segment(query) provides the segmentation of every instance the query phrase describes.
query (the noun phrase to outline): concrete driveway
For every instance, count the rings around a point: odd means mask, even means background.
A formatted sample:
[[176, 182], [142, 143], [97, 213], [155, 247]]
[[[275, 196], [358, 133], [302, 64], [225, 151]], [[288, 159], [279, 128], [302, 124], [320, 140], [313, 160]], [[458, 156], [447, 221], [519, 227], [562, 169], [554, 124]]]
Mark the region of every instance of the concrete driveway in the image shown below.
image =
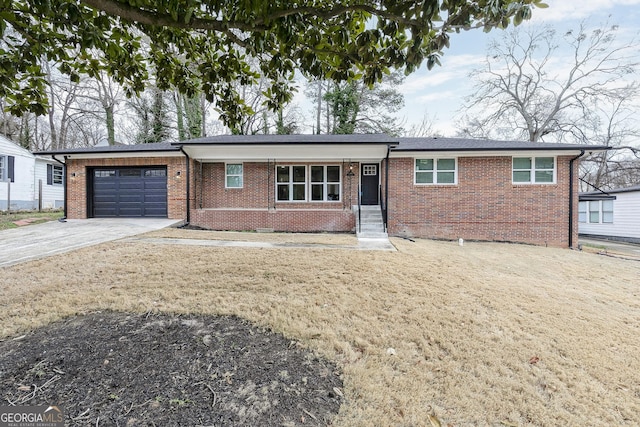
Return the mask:
[[64, 222], [54, 221], [7, 230], [0, 231], [0, 267], [6, 266], [65, 252], [80, 248], [135, 235], [177, 224], [182, 221], [159, 218], [107, 218], [99, 219], [68, 220]]

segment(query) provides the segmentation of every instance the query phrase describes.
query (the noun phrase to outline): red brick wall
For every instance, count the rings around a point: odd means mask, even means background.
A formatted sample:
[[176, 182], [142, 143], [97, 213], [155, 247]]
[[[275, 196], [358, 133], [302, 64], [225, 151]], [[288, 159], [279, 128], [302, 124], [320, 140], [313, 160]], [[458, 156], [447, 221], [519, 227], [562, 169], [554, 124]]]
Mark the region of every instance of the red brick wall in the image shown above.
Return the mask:
[[275, 169], [276, 165], [300, 165], [306, 163], [268, 162], [243, 162], [243, 188], [225, 188], [225, 163], [221, 162], [201, 164], [196, 161], [194, 168], [196, 178], [195, 189], [195, 202], [191, 213], [190, 224], [212, 229], [225, 230], [253, 230], [261, 228], [272, 229], [276, 231], [307, 232], [318, 231], [352, 231], [355, 226], [355, 217], [351, 209], [351, 203], [357, 204], [358, 167], [354, 164], [354, 175], [351, 179], [351, 186], [347, 174], [349, 170], [348, 164], [332, 162], [326, 163], [313, 162], [306, 165], [342, 165], [342, 177], [341, 200], [329, 202], [276, 202]]
[[[167, 166], [167, 174], [168, 219], [186, 219], [186, 162], [185, 157], [138, 157], [133, 158], [91, 159], [67, 159], [67, 217], [71, 219], [82, 219], [87, 218], [87, 196], [88, 168], [96, 167], [145, 166]], [[179, 170], [181, 172], [180, 176], [176, 175]]]
[[[569, 162], [572, 157], [558, 157], [557, 162], [557, 175], [556, 184], [544, 185], [512, 185], [512, 157], [458, 158], [458, 185], [414, 185], [414, 158], [390, 158], [389, 187], [389, 231], [390, 235], [444, 239], [459, 239], [517, 242], [564, 247], [568, 246], [569, 190]], [[574, 208], [574, 239], [577, 238], [577, 217]], [[577, 204], [577, 193], [573, 202]]]

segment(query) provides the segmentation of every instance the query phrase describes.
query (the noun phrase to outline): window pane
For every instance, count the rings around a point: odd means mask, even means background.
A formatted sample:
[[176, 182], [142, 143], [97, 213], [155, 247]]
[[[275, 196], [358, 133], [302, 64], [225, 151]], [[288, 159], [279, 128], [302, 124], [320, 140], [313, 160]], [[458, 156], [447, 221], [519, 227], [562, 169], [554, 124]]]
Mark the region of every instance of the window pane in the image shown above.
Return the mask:
[[599, 201], [593, 201], [589, 202], [589, 222], [594, 223], [598, 223], [600, 222], [599, 217], [599, 211], [600, 205]]
[[304, 182], [306, 181], [305, 170], [305, 166], [293, 166], [293, 181], [296, 182]]
[[433, 172], [416, 172], [416, 183], [421, 184], [429, 183], [433, 183]]
[[[531, 169], [531, 162], [532, 164], [531, 158], [514, 158], [513, 161], [513, 169]], [[514, 176], [515, 178], [515, 173]]]
[[602, 201], [602, 222], [605, 223], [613, 223], [613, 200], [606, 200]]
[[513, 181], [516, 182], [530, 182], [531, 180], [531, 173], [528, 171], [514, 171], [513, 174]]
[[586, 212], [581, 212], [583, 211], [579, 212], [579, 222], [582, 223], [586, 223], [586, 219], [587, 215]]
[[554, 169], [554, 158], [552, 157], [537, 157], [535, 160], [535, 165], [536, 169]]
[[300, 200], [304, 201], [305, 199], [305, 185], [303, 184], [294, 184], [293, 186], [292, 184], [293, 190], [293, 200]]
[[226, 173], [229, 175], [241, 175], [243, 172], [243, 165], [241, 164], [227, 164], [226, 167]]
[[277, 182], [289, 182], [289, 167], [287, 166], [278, 166], [277, 169]]
[[242, 177], [240, 176], [227, 176], [226, 185], [229, 188], [241, 188], [242, 186]]
[[444, 170], [451, 171], [455, 170], [455, 159], [438, 159], [437, 162], [437, 166], [438, 170]]
[[535, 174], [535, 182], [540, 183], [549, 183], [553, 182], [553, 171], [536, 171]]
[[416, 159], [416, 170], [421, 171], [429, 171], [433, 170], [434, 166], [433, 163], [433, 159]]
[[278, 185], [277, 188], [277, 199], [280, 201], [288, 201], [289, 199], [289, 185]]
[[324, 167], [322, 166], [311, 166], [311, 182], [323, 182], [324, 180]]
[[327, 200], [332, 201], [339, 201], [340, 199], [340, 185], [338, 184], [327, 184]]
[[333, 182], [335, 183], [340, 182], [340, 167], [338, 166], [327, 166], [327, 182]]
[[320, 201], [324, 200], [323, 189], [323, 185], [321, 184], [312, 184], [311, 189], [311, 199], [315, 201]]
[[137, 169], [121, 169], [119, 175], [122, 177], [137, 177], [141, 176], [141, 170]]
[[454, 172], [438, 172], [437, 177], [437, 182], [447, 184], [454, 183]]

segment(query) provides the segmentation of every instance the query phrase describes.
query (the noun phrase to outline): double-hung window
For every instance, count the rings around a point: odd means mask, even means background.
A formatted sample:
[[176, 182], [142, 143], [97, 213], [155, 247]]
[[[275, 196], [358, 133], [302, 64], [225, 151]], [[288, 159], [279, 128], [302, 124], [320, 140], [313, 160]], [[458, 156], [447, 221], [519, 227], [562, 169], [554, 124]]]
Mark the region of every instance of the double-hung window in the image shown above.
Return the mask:
[[61, 165], [57, 165], [47, 164], [47, 185], [63, 185], [63, 168]]
[[225, 188], [243, 188], [243, 163], [227, 163], [225, 166]]
[[426, 159], [415, 159], [414, 180], [416, 184], [456, 184], [457, 180], [457, 162], [455, 158], [430, 158]]
[[555, 182], [555, 157], [514, 157], [513, 162], [512, 171], [513, 183], [520, 184], [520, 183], [529, 184], [549, 184]]
[[311, 196], [311, 201], [339, 201], [341, 192], [340, 166], [326, 165], [328, 166], [310, 165], [311, 172], [310, 174]]
[[581, 201], [579, 204], [579, 222], [584, 223], [592, 223], [596, 224], [600, 223], [605, 224], [609, 224], [613, 223], [613, 200], [597, 200], [593, 201]]
[[15, 156], [0, 155], [0, 182], [7, 181], [14, 182], [14, 166]]
[[302, 165], [294, 165], [290, 166], [276, 166], [276, 187], [277, 201], [306, 201], [306, 166]]

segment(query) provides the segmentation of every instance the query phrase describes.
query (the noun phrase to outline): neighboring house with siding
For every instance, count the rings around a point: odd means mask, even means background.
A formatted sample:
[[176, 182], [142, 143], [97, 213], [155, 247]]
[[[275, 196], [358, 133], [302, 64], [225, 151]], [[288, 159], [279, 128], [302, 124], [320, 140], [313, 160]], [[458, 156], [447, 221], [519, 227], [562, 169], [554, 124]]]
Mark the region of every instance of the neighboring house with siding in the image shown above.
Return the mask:
[[596, 191], [580, 193], [579, 198], [579, 232], [581, 236], [601, 238], [640, 243], [640, 185], [631, 187], [615, 189], [606, 192]]
[[13, 211], [26, 210], [62, 208], [64, 204], [64, 186], [63, 165], [50, 158], [35, 156], [28, 151], [4, 137], [0, 136], [0, 210], [5, 212], [8, 208]]
[[580, 155], [608, 149], [601, 146], [445, 138], [398, 138], [385, 135], [252, 135], [248, 136], [215, 136], [180, 142], [86, 148], [43, 153], [65, 160], [68, 203], [67, 218], [84, 218], [118, 216], [157, 216], [183, 220], [191, 225], [220, 230], [249, 230], [266, 229], [296, 232], [357, 232], [362, 230], [360, 212], [379, 211], [383, 229], [393, 236], [501, 241], [568, 247], [577, 243], [578, 203], [577, 171]]

